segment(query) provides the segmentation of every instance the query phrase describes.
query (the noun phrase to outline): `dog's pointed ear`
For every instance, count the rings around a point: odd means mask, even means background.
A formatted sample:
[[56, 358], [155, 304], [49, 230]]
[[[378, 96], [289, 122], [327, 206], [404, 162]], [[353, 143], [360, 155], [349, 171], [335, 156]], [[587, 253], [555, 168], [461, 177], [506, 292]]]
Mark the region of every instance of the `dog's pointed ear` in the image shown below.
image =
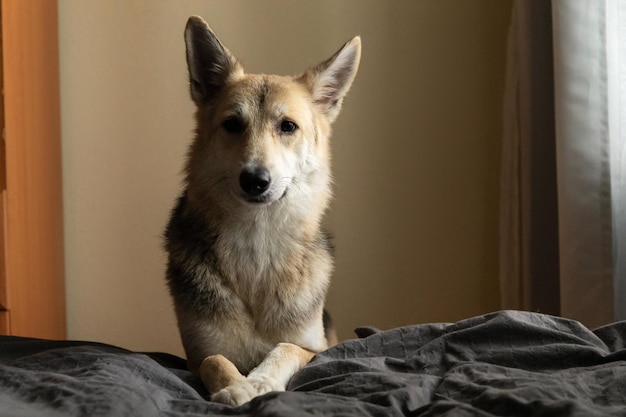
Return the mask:
[[186, 54], [189, 73], [190, 90], [193, 101], [198, 105], [207, 104], [219, 92], [229, 78], [238, 73], [243, 73], [243, 69], [232, 54], [222, 45], [205, 21], [200, 16], [193, 16], [188, 19], [185, 31]]
[[340, 111], [343, 100], [349, 89], [356, 75], [360, 61], [361, 49], [361, 41], [359, 36], [352, 39], [348, 42], [329, 59], [311, 68], [303, 74], [300, 78], [309, 88], [312, 94], [315, 104], [319, 106], [331, 122], [335, 120]]

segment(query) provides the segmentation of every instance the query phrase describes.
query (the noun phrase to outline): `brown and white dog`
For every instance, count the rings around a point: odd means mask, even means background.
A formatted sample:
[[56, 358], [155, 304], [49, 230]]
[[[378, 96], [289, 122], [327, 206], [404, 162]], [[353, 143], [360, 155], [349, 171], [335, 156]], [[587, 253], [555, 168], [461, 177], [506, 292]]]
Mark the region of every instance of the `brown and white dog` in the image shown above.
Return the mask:
[[190, 369], [200, 375], [214, 401], [238, 405], [269, 391], [284, 390], [291, 376], [314, 356], [336, 341], [323, 308], [333, 266], [331, 241], [319, 224], [331, 196], [330, 144], [331, 125], [339, 113], [343, 100], [356, 74], [360, 58], [360, 37], [353, 38], [329, 59], [295, 77], [247, 74], [235, 58], [220, 42], [202, 18], [191, 17], [186, 26], [185, 37], [191, 96], [196, 105], [197, 133], [188, 153], [184, 190], [173, 211], [164, 236], [168, 256], [167, 279]]

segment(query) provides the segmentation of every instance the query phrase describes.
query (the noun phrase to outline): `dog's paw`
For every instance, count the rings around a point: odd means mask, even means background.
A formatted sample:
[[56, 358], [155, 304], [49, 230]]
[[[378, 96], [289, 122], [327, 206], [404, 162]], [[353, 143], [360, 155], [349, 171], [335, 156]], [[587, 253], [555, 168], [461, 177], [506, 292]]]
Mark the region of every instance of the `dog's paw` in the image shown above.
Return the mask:
[[233, 406], [239, 406], [251, 400], [256, 397], [272, 391], [282, 391], [286, 388], [275, 383], [270, 378], [256, 378], [248, 379], [248, 378], [237, 382], [222, 389], [211, 396], [212, 401]]
[[239, 406], [249, 401], [257, 395], [254, 386], [244, 379], [226, 387], [213, 394], [211, 397], [212, 401], [233, 406]]
[[285, 386], [270, 378], [263, 377], [257, 378], [248, 378], [248, 381], [253, 387], [257, 393], [255, 396], [259, 396], [272, 391], [284, 391], [286, 387]]

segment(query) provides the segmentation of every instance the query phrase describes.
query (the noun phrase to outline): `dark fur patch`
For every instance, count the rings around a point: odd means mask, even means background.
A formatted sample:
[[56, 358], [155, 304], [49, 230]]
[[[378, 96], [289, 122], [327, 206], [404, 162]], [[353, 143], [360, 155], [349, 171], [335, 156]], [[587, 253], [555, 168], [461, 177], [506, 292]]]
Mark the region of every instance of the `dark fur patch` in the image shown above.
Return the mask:
[[325, 308], [323, 311], [323, 324], [325, 336], [328, 340], [333, 332], [335, 331], [334, 328], [334, 324], [332, 318], [329, 313]]
[[316, 244], [324, 249], [330, 256], [334, 258], [335, 254], [335, 246], [333, 242], [333, 234], [325, 230], [321, 230], [318, 235], [316, 242]]
[[269, 93], [270, 87], [269, 89], [268, 81], [264, 78], [263, 82], [259, 88], [258, 95], [258, 103], [259, 109], [263, 109], [265, 105], [267, 97]]
[[165, 247], [169, 255], [167, 270], [167, 281], [170, 292], [176, 304], [205, 315], [216, 315], [225, 307], [220, 302], [223, 297], [220, 290], [213, 284], [216, 279], [210, 279], [204, 274], [200, 274], [202, 267], [216, 278], [221, 276], [213, 249], [217, 236], [211, 229], [203, 217], [196, 214], [189, 208], [185, 197], [181, 196], [172, 212], [165, 234]]

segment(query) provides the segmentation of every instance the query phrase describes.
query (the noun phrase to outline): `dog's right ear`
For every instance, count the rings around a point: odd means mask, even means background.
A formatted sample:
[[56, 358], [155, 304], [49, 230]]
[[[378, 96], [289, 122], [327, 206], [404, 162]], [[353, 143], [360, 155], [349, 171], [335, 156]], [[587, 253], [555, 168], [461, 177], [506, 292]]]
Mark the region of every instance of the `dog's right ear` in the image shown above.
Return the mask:
[[221, 89], [229, 78], [238, 73], [243, 73], [243, 69], [234, 57], [221, 43], [204, 20], [198, 16], [193, 16], [188, 19], [185, 31], [186, 54], [189, 73], [190, 90], [192, 99], [198, 106], [208, 103]]

